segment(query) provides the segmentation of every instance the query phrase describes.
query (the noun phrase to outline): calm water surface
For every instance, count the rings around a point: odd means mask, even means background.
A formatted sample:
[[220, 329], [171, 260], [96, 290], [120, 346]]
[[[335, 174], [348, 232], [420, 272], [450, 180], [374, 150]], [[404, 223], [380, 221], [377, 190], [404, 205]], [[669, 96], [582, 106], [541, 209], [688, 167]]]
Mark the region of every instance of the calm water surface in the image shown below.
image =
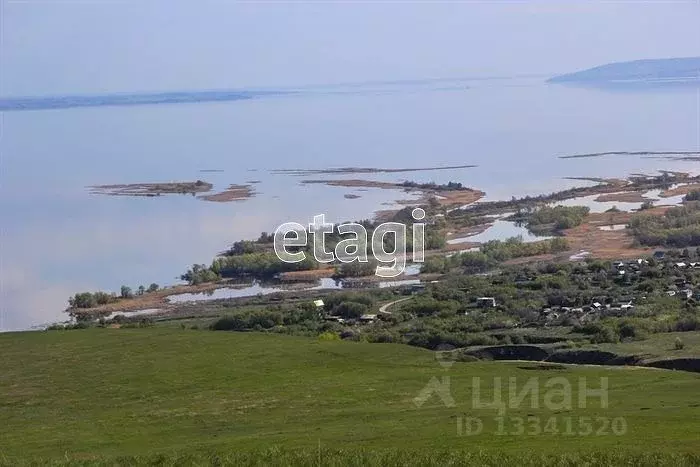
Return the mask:
[[[388, 168], [472, 164], [479, 166], [471, 169], [350, 177], [384, 180], [455, 181], [487, 191], [487, 200], [543, 193], [586, 183], [562, 179], [569, 176], [621, 176], [660, 169], [698, 171], [698, 163], [621, 156], [605, 158], [561, 160], [558, 155], [612, 151], [700, 150], [698, 89], [617, 92], [546, 85], [539, 79], [443, 83], [364, 85], [310, 88], [300, 94], [227, 102], [3, 112], [0, 145], [0, 330], [22, 329], [63, 318], [67, 297], [81, 290], [118, 290], [121, 285], [171, 284], [193, 262], [209, 263], [214, 255], [239, 238], [254, 238], [286, 221], [309, 223], [314, 214], [324, 213], [331, 222], [367, 218], [405, 195], [392, 191], [301, 185], [302, 177], [272, 174], [273, 169], [359, 166]], [[256, 198], [230, 203], [203, 202], [190, 196], [163, 196], [155, 199], [89, 195], [85, 187], [94, 184], [190, 180], [212, 181], [217, 189], [258, 179]], [[344, 199], [346, 193], [360, 194], [360, 199]], [[210, 169], [224, 170], [216, 173], [200, 172]]]

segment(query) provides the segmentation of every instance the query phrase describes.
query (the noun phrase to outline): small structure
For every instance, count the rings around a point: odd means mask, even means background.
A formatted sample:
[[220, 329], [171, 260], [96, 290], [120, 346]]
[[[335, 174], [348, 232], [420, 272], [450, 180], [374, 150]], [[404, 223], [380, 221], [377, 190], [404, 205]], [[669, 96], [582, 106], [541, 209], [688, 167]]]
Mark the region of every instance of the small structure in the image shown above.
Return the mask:
[[365, 314], [361, 316], [360, 315], [359, 321], [365, 323], [370, 323], [375, 321], [377, 317], [377, 315], [373, 314]]
[[496, 301], [494, 297], [480, 297], [476, 299], [476, 303], [477, 307], [484, 308], [495, 308], [496, 306]]
[[325, 306], [323, 300], [319, 299], [313, 302], [314, 304], [317, 308], [321, 308]]
[[341, 323], [341, 324], [345, 322], [346, 321], [342, 318], [338, 316], [327, 316], [323, 318], [325, 322], [326, 321]]
[[657, 251], [653, 253], [653, 258], [657, 260], [661, 260], [665, 259], [665, 252], [663, 251]]

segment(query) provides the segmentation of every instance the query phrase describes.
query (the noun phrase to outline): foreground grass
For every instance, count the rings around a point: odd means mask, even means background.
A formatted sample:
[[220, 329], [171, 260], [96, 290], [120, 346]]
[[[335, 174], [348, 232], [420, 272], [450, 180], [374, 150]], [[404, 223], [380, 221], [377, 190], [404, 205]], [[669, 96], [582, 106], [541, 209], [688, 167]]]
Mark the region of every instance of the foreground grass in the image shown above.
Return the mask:
[[[439, 366], [432, 352], [407, 346], [320, 341], [287, 336], [155, 328], [145, 329], [95, 329], [75, 331], [0, 334], [0, 464], [173, 465], [320, 465], [344, 465], [511, 465], [579, 465], [585, 461], [595, 465], [698, 465], [700, 431], [699, 374], [644, 369], [579, 367], [553, 367], [547, 370], [531, 363], [456, 363], [449, 367]], [[472, 378], [476, 376], [481, 378], [482, 400], [493, 400], [494, 377], [502, 377], [507, 392], [509, 376], [522, 388], [529, 378], [538, 378], [543, 385], [551, 377], [565, 377], [574, 387], [574, 402], [578, 378], [585, 377], [590, 387], [599, 388], [601, 376], [609, 379], [609, 406], [603, 409], [597, 399], [590, 399], [587, 407], [553, 411], [528, 401], [506, 412], [506, 430], [499, 430], [498, 411], [474, 406]], [[625, 433], [566, 434], [561, 423], [567, 416], [576, 420], [582, 417], [625, 418]], [[433, 377], [448, 377], [455, 406], [449, 407], [433, 396], [418, 408], [413, 400]], [[518, 434], [511, 421], [519, 416], [545, 422], [554, 417], [558, 426], [540, 434]], [[480, 434], [459, 433], [457, 424], [466, 417], [479, 418], [484, 424]]]
[[370, 451], [359, 449], [344, 450], [334, 449], [302, 450], [271, 448], [271, 449], [236, 452], [227, 452], [210, 455], [172, 453], [168, 455], [135, 456], [93, 459], [36, 460], [30, 463], [12, 464], [0, 462], [0, 466], [30, 465], [59, 467], [66, 466], [159, 466], [167, 467], [186, 466], [292, 466], [374, 466], [378, 467], [415, 465], [428, 467], [457, 466], [498, 467], [511, 465], [536, 467], [545, 466], [616, 466], [655, 467], [659, 466], [678, 467], [700, 465], [700, 456], [689, 454], [639, 454], [612, 452], [604, 453], [587, 453], [539, 454], [531, 451], [514, 455], [491, 451], [393, 450], [376, 450]]

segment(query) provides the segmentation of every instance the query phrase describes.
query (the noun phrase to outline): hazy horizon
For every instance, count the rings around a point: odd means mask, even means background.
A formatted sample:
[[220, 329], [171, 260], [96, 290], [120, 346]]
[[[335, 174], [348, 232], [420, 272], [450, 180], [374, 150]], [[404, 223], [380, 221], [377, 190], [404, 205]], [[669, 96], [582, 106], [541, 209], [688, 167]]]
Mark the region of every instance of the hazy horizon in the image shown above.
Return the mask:
[[1, 33], [0, 50], [0, 97], [51, 95], [96, 94], [119, 92], [163, 92], [193, 89], [234, 89], [250, 87], [321, 85], [374, 81], [566, 73], [616, 61], [700, 55], [700, 4], [696, 1], [649, 3], [530, 2], [526, 3], [359, 3], [338, 2], [293, 4], [279, 3], [171, 2], [101, 1], [83, 2], [61, 1], [50, 3], [39, 0], [0, 0]]

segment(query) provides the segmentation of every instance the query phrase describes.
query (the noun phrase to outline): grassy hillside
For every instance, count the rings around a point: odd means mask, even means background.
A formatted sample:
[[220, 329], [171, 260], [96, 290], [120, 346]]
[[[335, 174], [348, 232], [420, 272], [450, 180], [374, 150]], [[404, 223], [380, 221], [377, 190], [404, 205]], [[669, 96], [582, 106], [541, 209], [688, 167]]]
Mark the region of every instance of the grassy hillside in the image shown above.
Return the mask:
[[[647, 360], [689, 358], [697, 358], [700, 351], [700, 332], [673, 332], [671, 333], [662, 333], [650, 335], [647, 339], [642, 340], [611, 344], [611, 343], [600, 344], [594, 347], [601, 350], [608, 351], [623, 355], [635, 355], [643, 357]], [[683, 343], [683, 349], [676, 349], [675, 344], [677, 339]]]
[[[692, 463], [700, 459], [700, 406], [698, 399], [700, 374], [645, 369], [578, 367], [541, 367], [532, 363], [456, 363], [448, 368], [439, 365], [433, 352], [394, 344], [368, 344], [339, 341], [328, 342], [285, 336], [156, 328], [142, 329], [96, 329], [72, 331], [0, 334], [0, 464], [17, 465], [20, 459], [69, 463], [99, 459], [112, 466], [118, 456], [128, 456], [117, 462], [167, 465], [221, 460], [233, 464], [308, 464], [345, 463], [382, 465], [456, 461], [500, 465], [506, 462], [544, 463], [542, 455], [567, 465], [586, 455], [611, 466], [626, 458], [637, 465]], [[473, 376], [481, 376], [482, 400], [492, 400], [493, 377], [503, 377], [506, 391], [509, 377], [515, 377], [519, 389], [533, 376], [543, 384], [551, 377], [564, 377], [573, 384], [575, 402], [578, 377], [584, 377], [596, 389], [602, 376], [609, 377], [609, 408], [601, 408], [597, 400], [590, 399], [588, 408], [552, 411], [528, 402], [505, 413], [506, 430], [499, 431], [496, 409], [472, 407]], [[628, 430], [623, 434], [565, 434], [561, 423], [565, 417], [624, 418]], [[457, 406], [448, 408], [435, 396], [418, 408], [413, 400], [433, 377], [450, 376], [450, 392]], [[558, 432], [516, 435], [510, 418], [531, 416], [544, 422], [557, 417]], [[480, 435], [458, 434], [458, 419], [480, 417], [485, 427]], [[697, 457], [682, 457], [687, 452]]]

